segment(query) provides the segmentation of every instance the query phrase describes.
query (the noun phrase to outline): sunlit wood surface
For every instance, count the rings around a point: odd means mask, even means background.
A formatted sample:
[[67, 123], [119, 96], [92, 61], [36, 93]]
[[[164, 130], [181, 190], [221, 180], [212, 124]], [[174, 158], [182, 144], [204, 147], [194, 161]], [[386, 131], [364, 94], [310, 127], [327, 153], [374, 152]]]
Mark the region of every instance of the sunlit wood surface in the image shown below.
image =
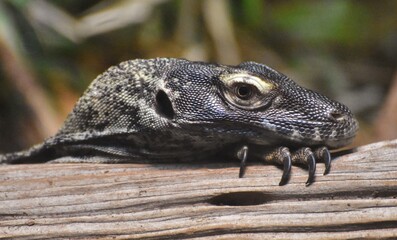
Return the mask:
[[308, 172], [294, 166], [289, 184], [282, 186], [278, 186], [282, 170], [270, 165], [253, 164], [248, 167], [244, 178], [238, 179], [238, 163], [198, 164], [169, 164], [165, 165], [121, 164], [108, 165], [100, 164], [62, 164], [6, 165], [0, 166], [0, 238], [35, 239], [73, 238], [96, 239], [100, 238], [129, 239], [180, 239], [185, 238], [208, 239], [294, 239], [397, 238], [397, 140], [369, 145], [359, 148], [357, 152], [334, 159], [330, 174], [323, 176], [324, 164], [317, 164], [316, 182], [308, 187], [304, 186]]

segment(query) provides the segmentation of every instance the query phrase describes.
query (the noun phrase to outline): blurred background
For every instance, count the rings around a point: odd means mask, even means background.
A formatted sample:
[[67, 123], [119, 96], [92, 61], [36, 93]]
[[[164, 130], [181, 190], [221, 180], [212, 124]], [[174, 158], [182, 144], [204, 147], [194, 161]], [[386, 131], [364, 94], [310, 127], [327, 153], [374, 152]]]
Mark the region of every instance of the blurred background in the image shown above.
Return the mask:
[[397, 1], [371, 1], [367, 0], [345, 1], [327, 1], [311, 0], [305, 1], [215, 0], [68, 0], [0, 0], [0, 152], [20, 150], [43, 140], [56, 132], [79, 97], [94, 78], [111, 66], [126, 60], [138, 58], [173, 57], [230, 64], [237, 64], [243, 61], [254, 61], [266, 64], [289, 76], [301, 85], [315, 90], [344, 103], [355, 113], [360, 122], [360, 131], [353, 145], [360, 145], [380, 140], [397, 138]]

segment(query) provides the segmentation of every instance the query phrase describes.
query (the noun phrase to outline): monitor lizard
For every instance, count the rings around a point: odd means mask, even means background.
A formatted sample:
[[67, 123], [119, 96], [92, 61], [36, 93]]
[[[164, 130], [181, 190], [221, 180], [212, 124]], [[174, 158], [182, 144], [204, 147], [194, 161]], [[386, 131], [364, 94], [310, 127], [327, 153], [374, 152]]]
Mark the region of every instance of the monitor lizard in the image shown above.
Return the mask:
[[302, 87], [283, 74], [263, 64], [252, 62], [244, 62], [236, 66], [231, 66], [169, 58], [157, 58], [155, 59], [138, 59], [123, 62], [110, 68], [94, 80], [79, 100], [56, 135], [25, 151], [0, 155], [0, 163], [5, 164], [55, 162], [123, 163], [128, 162], [160, 162], [193, 161], [219, 156], [234, 158], [240, 161], [240, 172], [238, 176], [243, 177], [247, 159], [252, 159], [278, 165], [283, 168], [280, 185], [287, 184], [292, 165], [303, 165], [308, 168], [309, 176], [306, 184], [310, 185], [313, 181], [317, 162], [325, 162], [325, 175], [329, 172], [331, 164], [330, 149], [339, 148], [351, 143], [358, 129], [358, 122], [347, 107], [320, 94]]

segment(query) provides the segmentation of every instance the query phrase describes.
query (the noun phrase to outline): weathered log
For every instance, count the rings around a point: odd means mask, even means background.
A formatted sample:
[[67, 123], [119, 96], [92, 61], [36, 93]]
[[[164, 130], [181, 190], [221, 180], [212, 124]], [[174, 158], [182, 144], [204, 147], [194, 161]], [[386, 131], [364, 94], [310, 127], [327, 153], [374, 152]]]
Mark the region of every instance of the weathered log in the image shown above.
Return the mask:
[[331, 172], [325, 176], [321, 175], [324, 168], [323, 164], [317, 164], [316, 182], [308, 187], [304, 186], [307, 176], [307, 170], [294, 167], [289, 183], [283, 187], [278, 185], [283, 170], [270, 165], [250, 164], [244, 178], [238, 178], [238, 163], [186, 164], [56, 164], [6, 165], [0, 166], [0, 237], [26, 239], [80, 238], [151, 239], [167, 238], [171, 239], [188, 238], [205, 239], [209, 238], [224, 239], [234, 238], [245, 239], [296, 239], [397, 238], [397, 140], [387, 142], [382, 142], [358, 148], [357, 152], [333, 159]]

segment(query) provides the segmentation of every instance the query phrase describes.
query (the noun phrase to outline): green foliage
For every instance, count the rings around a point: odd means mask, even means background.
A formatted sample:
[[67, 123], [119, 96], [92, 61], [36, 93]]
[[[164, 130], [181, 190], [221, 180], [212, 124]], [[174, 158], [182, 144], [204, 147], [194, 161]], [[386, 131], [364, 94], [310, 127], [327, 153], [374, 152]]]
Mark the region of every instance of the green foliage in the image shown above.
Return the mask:
[[273, 9], [272, 16], [276, 28], [287, 33], [288, 37], [310, 44], [314, 44], [318, 46], [332, 44], [338, 44], [352, 46], [366, 41], [369, 36], [368, 25], [371, 20], [367, 10], [364, 5], [357, 4], [352, 1], [295, 1], [282, 4]]
[[245, 23], [248, 27], [255, 28], [263, 26], [263, 23], [265, 19], [264, 14], [264, 9], [265, 11], [264, 5], [264, 1], [262, 0], [246, 0], [242, 1], [242, 10], [244, 18]]

